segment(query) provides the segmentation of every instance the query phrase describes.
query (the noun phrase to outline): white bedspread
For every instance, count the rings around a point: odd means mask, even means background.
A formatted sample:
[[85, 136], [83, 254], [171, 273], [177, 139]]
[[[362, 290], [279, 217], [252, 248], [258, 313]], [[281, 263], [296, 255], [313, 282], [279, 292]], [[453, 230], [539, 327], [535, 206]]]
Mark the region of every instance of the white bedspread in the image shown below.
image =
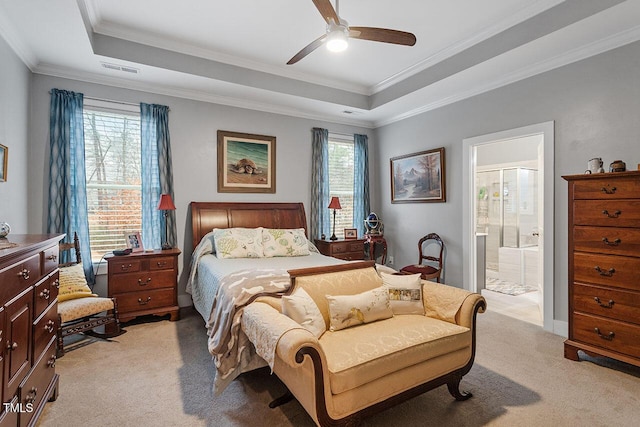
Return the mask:
[[[288, 287], [289, 281], [286, 271], [292, 269], [339, 264], [348, 262], [320, 254], [314, 246], [310, 244], [311, 254], [307, 256], [289, 257], [218, 259], [213, 253], [213, 233], [208, 233], [193, 252], [190, 275], [186, 289], [192, 296], [195, 308], [202, 316], [207, 326], [209, 338], [209, 350], [215, 360], [217, 372], [214, 387], [216, 394], [221, 393], [228, 384], [241, 373], [265, 366], [265, 362], [255, 352], [255, 348], [251, 345], [239, 326], [242, 314], [242, 305], [255, 293], [264, 290], [275, 292], [284, 290]], [[242, 276], [236, 273], [246, 271], [246, 276], [261, 276], [256, 271], [270, 271], [278, 277], [272, 282], [271, 278], [243, 283]], [[235, 290], [221, 289], [230, 287], [223, 283], [240, 285]], [[269, 289], [258, 289], [265, 286]]]

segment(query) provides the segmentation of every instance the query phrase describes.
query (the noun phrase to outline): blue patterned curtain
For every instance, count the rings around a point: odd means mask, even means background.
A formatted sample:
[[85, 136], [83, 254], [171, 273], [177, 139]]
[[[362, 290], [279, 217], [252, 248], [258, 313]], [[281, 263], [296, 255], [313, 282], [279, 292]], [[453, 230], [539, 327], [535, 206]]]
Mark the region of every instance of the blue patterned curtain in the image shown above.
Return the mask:
[[173, 180], [168, 115], [169, 110], [168, 106], [141, 103], [141, 154], [142, 162], [141, 166], [142, 182], [142, 236], [144, 248], [160, 248], [162, 243], [166, 241], [175, 248], [177, 239], [175, 211], [168, 211], [167, 221], [168, 235], [165, 240], [165, 232], [164, 213], [157, 208], [161, 194], [170, 194], [175, 203], [173, 188]]
[[[73, 241], [74, 231], [78, 234], [85, 273], [89, 283], [94, 283], [94, 276], [92, 266], [89, 233], [86, 185], [83, 110], [83, 94], [56, 89], [52, 89], [50, 105], [50, 154], [47, 233], [66, 233], [66, 241]], [[68, 262], [73, 261], [64, 254], [60, 262]]]
[[329, 178], [328, 130], [320, 128], [313, 128], [312, 151], [312, 176], [311, 205], [310, 240], [321, 238], [321, 234], [330, 235], [330, 213], [328, 207], [330, 200]]
[[363, 236], [365, 232], [364, 221], [370, 210], [369, 179], [368, 156], [368, 139], [367, 135], [354, 134], [354, 198], [353, 225], [358, 231], [358, 236]]

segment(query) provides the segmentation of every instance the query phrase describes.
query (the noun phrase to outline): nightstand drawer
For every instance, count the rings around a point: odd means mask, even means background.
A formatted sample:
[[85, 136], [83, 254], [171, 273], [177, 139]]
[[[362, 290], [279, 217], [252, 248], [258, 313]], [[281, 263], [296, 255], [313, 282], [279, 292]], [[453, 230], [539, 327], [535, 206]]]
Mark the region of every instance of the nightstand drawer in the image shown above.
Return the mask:
[[109, 261], [110, 274], [122, 274], [140, 271], [141, 267], [141, 261], [136, 259], [127, 259], [127, 257], [118, 257]]
[[117, 299], [119, 313], [125, 313], [175, 305], [175, 289], [161, 289], [159, 290], [147, 290], [122, 294], [116, 294], [112, 295]]
[[165, 270], [174, 268], [174, 262], [175, 258], [169, 256], [167, 257], [158, 257], [153, 259], [149, 261], [149, 270]]
[[113, 278], [109, 283], [109, 291], [113, 294], [117, 294], [142, 290], [166, 288], [175, 286], [176, 274], [168, 274], [164, 271], [160, 272], [150, 272], [140, 272], [136, 273], [120, 274]]
[[334, 254], [335, 259], [336, 258], [341, 259], [349, 261], [356, 260], [363, 260], [364, 258], [363, 252], [346, 252], [344, 253], [338, 254]]

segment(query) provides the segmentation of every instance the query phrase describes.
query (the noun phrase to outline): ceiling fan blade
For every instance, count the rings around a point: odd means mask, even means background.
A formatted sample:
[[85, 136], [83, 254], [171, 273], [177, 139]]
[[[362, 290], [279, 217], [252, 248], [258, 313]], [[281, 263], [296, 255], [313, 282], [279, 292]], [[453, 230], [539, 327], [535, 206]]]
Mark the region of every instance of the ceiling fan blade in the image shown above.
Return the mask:
[[407, 32], [382, 28], [368, 27], [358, 27], [350, 26], [350, 37], [355, 38], [373, 41], [389, 43], [402, 45], [413, 46], [416, 42], [416, 38], [414, 34]]
[[334, 8], [329, 0], [312, 0], [314, 4], [320, 13], [327, 23], [330, 23], [331, 19], [336, 24], [340, 22], [339, 18]]
[[322, 45], [326, 40], [327, 36], [328, 35], [324, 34], [305, 47], [290, 59], [287, 63], [287, 65], [291, 65], [296, 63], [308, 55]]

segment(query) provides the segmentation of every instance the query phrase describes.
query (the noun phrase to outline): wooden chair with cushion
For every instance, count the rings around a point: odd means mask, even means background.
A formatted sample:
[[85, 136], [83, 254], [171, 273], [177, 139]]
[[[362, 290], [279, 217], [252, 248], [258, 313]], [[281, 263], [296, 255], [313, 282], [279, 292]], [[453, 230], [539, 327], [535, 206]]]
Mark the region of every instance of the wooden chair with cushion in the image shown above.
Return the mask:
[[[74, 251], [76, 261], [59, 264], [58, 324], [57, 339], [58, 344], [57, 357], [61, 357], [65, 354], [64, 345], [64, 337], [80, 333], [101, 338], [110, 338], [122, 334], [118, 318], [117, 305], [115, 298], [102, 298], [92, 292], [87, 283], [82, 264], [79, 241], [76, 233], [74, 233], [74, 241], [70, 243], [59, 243], [60, 257], [66, 251]], [[113, 333], [99, 333], [94, 331], [96, 327], [114, 324]]]
[[[434, 233], [430, 233], [420, 239], [418, 243], [419, 255], [419, 259], [418, 264], [409, 265], [402, 268], [400, 272], [404, 274], [413, 274], [420, 273], [423, 280], [427, 280], [436, 279], [436, 282], [440, 283], [440, 281], [443, 265], [443, 257], [444, 243], [438, 234]], [[439, 246], [438, 256], [427, 255], [425, 249], [429, 246], [434, 244]]]

